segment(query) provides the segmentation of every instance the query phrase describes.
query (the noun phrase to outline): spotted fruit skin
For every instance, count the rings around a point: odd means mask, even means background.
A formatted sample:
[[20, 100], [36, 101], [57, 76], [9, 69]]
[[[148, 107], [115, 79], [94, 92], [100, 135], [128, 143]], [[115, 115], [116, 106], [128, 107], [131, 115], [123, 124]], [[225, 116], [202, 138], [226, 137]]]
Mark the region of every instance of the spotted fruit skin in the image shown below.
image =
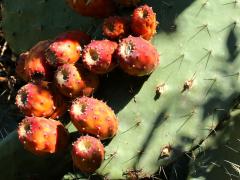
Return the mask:
[[52, 93], [46, 88], [40, 85], [35, 84], [31, 83], [28, 83], [19, 89], [19, 90], [16, 97], [16, 104], [19, 109], [27, 116], [47, 117], [51, 116], [51, 115], [54, 111], [55, 107], [54, 106], [54, 102]]
[[115, 60], [115, 51], [118, 45], [116, 44], [118, 43], [108, 40], [94, 40], [84, 48], [82, 61], [83, 61], [84, 66], [90, 71], [97, 74], [103, 74], [107, 73], [111, 71], [116, 67], [117, 63]]
[[110, 17], [109, 17], [104, 20], [102, 30], [103, 28], [103, 33], [107, 38], [112, 39], [117, 39], [121, 38], [126, 37], [129, 32], [129, 23], [127, 18], [118, 16], [112, 16]]
[[107, 17], [111, 15], [115, 12], [116, 8], [114, 2], [111, 0], [73, 0], [67, 0], [67, 2], [70, 7], [81, 15], [86, 16], [101, 18]]
[[116, 51], [117, 57], [119, 61], [121, 69], [128, 74], [134, 76], [143, 76], [148, 75], [154, 71], [157, 67], [159, 63], [160, 59], [159, 55], [155, 47], [149, 42], [140, 37], [136, 37], [130, 36], [121, 41]]
[[156, 13], [153, 12], [152, 8], [147, 5], [143, 5], [135, 9], [132, 15], [131, 22], [131, 29], [135, 36], [140, 36], [145, 39], [148, 40], [152, 39], [152, 38], [156, 32], [156, 30], [158, 23], [156, 19]]
[[25, 149], [36, 155], [44, 155], [63, 152], [66, 148], [68, 144], [69, 136], [67, 131], [61, 123], [52, 119], [48, 119], [41, 117], [25, 117], [19, 124], [17, 132], [18, 132], [18, 136], [20, 141], [23, 145]]
[[90, 73], [86, 73], [86, 70], [79, 66], [76, 67], [75, 65], [71, 64], [64, 64], [57, 69], [55, 76], [55, 81], [56, 85], [61, 93], [65, 96], [72, 98], [79, 96], [85, 95], [88, 96], [92, 95], [97, 88], [99, 83], [99, 81], [97, 75]]
[[105, 139], [111, 138], [115, 135], [116, 135], [118, 128], [118, 122], [117, 118], [112, 109], [103, 102], [99, 100], [92, 98], [86, 97], [83, 97], [75, 99], [70, 108], [70, 114], [71, 120], [72, 122], [81, 133], [85, 133], [93, 135], [97, 137], [102, 140]]
[[104, 159], [104, 147], [100, 140], [90, 136], [82, 136], [73, 143], [72, 152], [72, 159], [74, 164], [81, 172], [86, 173], [92, 173], [96, 171], [100, 166], [102, 162]]
[[24, 67], [25, 74], [26, 78], [27, 81], [34, 80], [51, 80], [52, 76], [52, 74], [50, 66], [47, 64], [45, 56], [45, 51], [49, 45], [50, 41], [46, 40], [47, 41], [41, 41], [36, 44], [32, 49], [30, 49], [29, 53], [25, 60]]
[[78, 61], [81, 56], [82, 47], [86, 44], [90, 42], [91, 38], [85, 33], [81, 31], [71, 31], [58, 35], [51, 43], [47, 49], [45, 54], [46, 56], [47, 62], [52, 66], [56, 67], [65, 64], [73, 64]]

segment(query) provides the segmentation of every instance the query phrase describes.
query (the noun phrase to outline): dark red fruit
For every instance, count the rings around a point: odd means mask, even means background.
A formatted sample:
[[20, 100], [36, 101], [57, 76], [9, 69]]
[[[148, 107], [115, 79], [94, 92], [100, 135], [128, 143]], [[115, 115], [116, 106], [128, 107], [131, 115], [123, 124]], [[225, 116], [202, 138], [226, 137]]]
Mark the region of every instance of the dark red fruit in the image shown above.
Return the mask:
[[115, 68], [117, 64], [116, 63], [114, 60], [115, 51], [117, 47], [117, 43], [112, 41], [106, 40], [94, 40], [84, 48], [83, 54], [83, 58], [82, 60], [85, 67], [90, 71], [97, 74], [102, 74], [107, 73], [114, 69], [114, 66]]
[[59, 121], [51, 120], [53, 119], [48, 119], [41, 117], [25, 117], [19, 125], [18, 130], [18, 134], [20, 142], [22, 143], [25, 149], [36, 155], [45, 155], [53, 153], [63, 152], [66, 148], [68, 144], [68, 140], [69, 138], [67, 130], [64, 127]]
[[82, 47], [88, 43], [90, 42], [91, 38], [86, 33], [79, 31], [70, 31], [62, 34], [56, 37], [54, 41], [52, 42], [51, 43], [46, 51], [46, 58], [49, 64], [56, 67], [65, 64], [73, 64], [77, 61], [78, 61], [81, 56]]
[[132, 16], [131, 21], [131, 28], [134, 34], [134, 35], [139, 36], [147, 40], [150, 40], [156, 32], [157, 25], [158, 23], [156, 19], [156, 15], [153, 11], [152, 8], [147, 5], [143, 5], [135, 9]]
[[72, 105], [70, 109], [70, 116], [73, 123], [80, 132], [90, 134], [95, 136], [102, 140], [103, 139], [107, 139], [112, 137], [117, 134], [118, 126], [118, 121], [112, 109], [103, 102], [93, 98], [85, 97], [80, 97], [82, 98], [77, 98], [72, 104]]
[[66, 64], [64, 65], [59, 67], [56, 72], [55, 77], [55, 82], [60, 92], [64, 95], [71, 98], [84, 95], [88, 96], [92, 95], [95, 90], [97, 89], [99, 82], [97, 75], [90, 73], [91, 72], [87, 73], [85, 72], [87, 71], [80, 67], [77, 67], [71, 64]]
[[73, 143], [72, 153], [72, 157], [74, 165], [81, 171], [84, 173], [92, 173], [98, 169], [104, 159], [104, 147], [100, 140], [90, 136], [83, 136]]
[[120, 66], [123, 70], [124, 71], [130, 75], [137, 76], [142, 76], [150, 74], [158, 65], [159, 63], [159, 55], [157, 51], [154, 46], [147, 41], [140, 37], [136, 37], [130, 36], [129, 37], [124, 39], [120, 42], [116, 52], [117, 52], [117, 56], [119, 60], [120, 64]]
[[89, 16], [93, 17], [102, 18], [107, 17], [111, 15], [115, 12], [116, 9], [113, 0], [67, 0], [69, 6], [81, 15], [85, 16]]

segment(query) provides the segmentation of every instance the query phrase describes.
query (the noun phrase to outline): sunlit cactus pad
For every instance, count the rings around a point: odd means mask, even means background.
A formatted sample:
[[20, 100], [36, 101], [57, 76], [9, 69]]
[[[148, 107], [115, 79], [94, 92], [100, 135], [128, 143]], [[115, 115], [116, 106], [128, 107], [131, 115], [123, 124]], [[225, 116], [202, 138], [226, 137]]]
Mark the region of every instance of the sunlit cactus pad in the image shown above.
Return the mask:
[[[159, 1], [155, 0], [143, 1], [152, 7], [157, 14], [159, 25], [157, 33], [151, 41], [160, 54], [160, 65], [149, 77], [133, 78], [117, 70], [102, 79], [101, 87], [97, 93], [97, 98], [102, 99], [117, 113], [120, 128], [118, 133], [105, 147], [105, 160], [97, 173], [110, 179], [126, 179], [133, 171], [145, 176], [150, 176], [159, 171], [160, 166], [164, 166], [172, 162], [185, 152], [190, 150], [206, 139], [219, 122], [229, 117], [229, 111], [236, 102], [240, 91], [239, 79], [240, 57], [239, 53], [240, 49], [239, 45], [240, 29], [239, 4], [229, 0], [182, 1], [172, 0]], [[3, 29], [11, 47], [18, 53], [28, 48], [36, 41], [49, 38], [60, 31], [64, 31], [66, 26], [76, 28], [77, 23], [86, 30], [90, 28], [91, 20], [78, 16], [80, 20], [74, 19], [75, 15], [62, 3], [61, 7], [66, 11], [57, 11], [61, 3], [53, 0], [45, 1], [38, 0], [31, 4], [28, 0], [16, 1], [9, 0], [5, 2]], [[39, 17], [39, 14], [43, 14], [42, 19], [35, 19], [36, 23], [43, 22], [49, 22], [42, 28], [35, 28], [33, 19]], [[15, 12], [21, 7], [23, 17], [17, 16], [11, 22], [11, 12]], [[31, 17], [30, 21], [20, 27], [19, 23], [24, 19], [24, 23]], [[73, 132], [75, 129], [70, 126], [69, 130]], [[59, 20], [52, 22], [55, 16]], [[5, 162], [4, 167], [8, 166], [9, 162]], [[38, 10], [37, 14], [35, 9], [36, 5]], [[4, 169], [0, 166], [0, 172]], [[27, 14], [32, 14], [29, 18]], [[15, 27], [13, 33], [12, 26]], [[35, 40], [26, 40], [31, 38]]]

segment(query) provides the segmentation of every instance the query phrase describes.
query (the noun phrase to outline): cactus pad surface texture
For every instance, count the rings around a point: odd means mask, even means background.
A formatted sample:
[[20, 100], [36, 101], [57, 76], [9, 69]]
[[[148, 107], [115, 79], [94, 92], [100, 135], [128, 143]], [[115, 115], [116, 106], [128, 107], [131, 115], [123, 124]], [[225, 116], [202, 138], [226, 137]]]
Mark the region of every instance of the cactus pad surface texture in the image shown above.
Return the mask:
[[[138, 78], [130, 77], [117, 70], [108, 74], [101, 82], [101, 87], [97, 94], [97, 98], [102, 99], [117, 113], [120, 128], [118, 134], [109, 142], [105, 142], [105, 159], [102, 165], [97, 171], [97, 173], [110, 179], [126, 179], [133, 170], [139, 173], [139, 177], [144, 176], [150, 177], [162, 167], [174, 161], [185, 152], [189, 151], [207, 138], [210, 133], [221, 121], [229, 118], [229, 112], [236, 103], [240, 92], [239, 76], [240, 62], [240, 41], [240, 18], [239, 14], [240, 3], [229, 0], [187, 0], [183, 1], [173, 0], [150, 0], [141, 2], [152, 6], [157, 15], [159, 23], [157, 33], [151, 41], [160, 54], [160, 65], [150, 76]], [[67, 29], [81, 28], [86, 31], [90, 29], [95, 29], [101, 21], [79, 16], [72, 12], [62, 1], [50, 0], [37, 0], [33, 2], [28, 0], [5, 0], [3, 4], [3, 29], [7, 40], [14, 51], [18, 53], [28, 49], [39, 40], [50, 38]], [[75, 129], [71, 125], [68, 130], [74, 134]], [[12, 162], [1, 163], [6, 167]], [[0, 164], [0, 175], [4, 167]], [[101, 37], [98, 33], [92, 36]], [[4, 159], [0, 153], [0, 161]], [[0, 142], [0, 148], [5, 148]], [[24, 153], [21, 158], [26, 158]]]

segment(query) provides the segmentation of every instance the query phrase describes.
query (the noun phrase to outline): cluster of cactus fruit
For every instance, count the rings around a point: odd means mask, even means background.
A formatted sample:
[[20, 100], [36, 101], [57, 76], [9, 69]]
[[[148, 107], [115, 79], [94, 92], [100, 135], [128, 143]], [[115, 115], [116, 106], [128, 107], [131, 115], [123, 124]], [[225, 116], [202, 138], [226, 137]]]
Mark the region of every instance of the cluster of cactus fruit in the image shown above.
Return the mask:
[[[132, 76], [143, 76], [151, 74], [157, 67], [159, 63], [159, 55], [156, 49], [149, 41], [155, 34], [157, 25], [156, 15], [149, 6], [143, 5], [135, 9], [129, 24], [127, 17], [111, 16], [104, 20], [103, 27], [103, 34], [111, 40], [106, 39], [102, 40], [91, 40], [90, 36], [83, 32], [77, 30], [62, 33], [52, 40], [40, 41], [28, 51], [21, 54], [16, 67], [16, 73], [20, 78], [28, 83], [19, 89], [16, 98], [16, 105], [26, 117], [22, 121], [19, 125], [18, 130], [18, 136], [25, 149], [37, 155], [42, 155], [63, 152], [66, 150], [69, 143], [69, 135], [67, 130], [61, 122], [53, 119], [59, 119], [67, 110], [69, 106], [66, 101], [71, 102], [69, 110], [70, 117], [73, 124], [81, 134], [87, 134], [86, 136], [82, 136], [73, 143], [72, 152], [72, 159], [75, 166], [79, 168], [81, 172], [88, 173], [93, 173], [99, 168], [104, 158], [104, 147], [100, 140], [104, 140], [114, 137], [118, 130], [118, 121], [116, 116], [111, 108], [103, 102], [92, 97], [93, 93], [97, 90], [99, 83], [98, 75], [108, 73], [113, 70], [119, 64], [123, 71]], [[134, 36], [128, 34], [132, 32]], [[118, 44], [115, 40], [120, 40]]]
[[[210, 0], [202, 1], [152, 0], [140, 1], [150, 7], [143, 5], [136, 9], [139, 0], [68, 0], [65, 5], [64, 1], [51, 0], [47, 1], [37, 0], [33, 2], [29, 0], [6, 0], [3, 5], [3, 30], [11, 48], [17, 53], [25, 51], [36, 44], [30, 51], [21, 54], [16, 70], [18, 75], [25, 81], [29, 83], [25, 87], [31, 87], [32, 91], [26, 91], [24, 87], [20, 89], [16, 99], [20, 110], [27, 116], [23, 122], [31, 122], [31, 118], [36, 119], [41, 118], [58, 119], [68, 108], [72, 125], [64, 127], [71, 133], [76, 132], [86, 135], [76, 141], [72, 147], [72, 161], [83, 172], [95, 172], [99, 175], [111, 179], [137, 179], [154, 176], [164, 167], [172, 164], [185, 154], [194, 150], [198, 151], [212, 134], [218, 133], [220, 127], [226, 126], [222, 122], [231, 121], [231, 110], [239, 101], [240, 86], [238, 82], [240, 62], [239, 57], [239, 5], [236, 1], [226, 0], [214, 1]], [[1, 153], [0, 160], [4, 162], [0, 167], [0, 172], [5, 178], [23, 173], [29, 174], [36, 173], [31, 166], [36, 163], [37, 172], [50, 177], [51, 173], [46, 171], [54, 160], [50, 159], [47, 167], [38, 162], [44, 158], [34, 159], [22, 149], [14, 132], [0, 144]], [[56, 146], [56, 140], [54, 132], [59, 133], [56, 129], [51, 132], [35, 124], [31, 128], [38, 127], [46, 131], [45, 139], [50, 139], [48, 144], [40, 143], [34, 148], [29, 148], [28, 136], [21, 140], [30, 151], [39, 150], [57, 152], [70, 141], [66, 131], [62, 131], [62, 143]], [[101, 111], [108, 111], [104, 104], [91, 107], [98, 100], [90, 98], [96, 90], [94, 96], [107, 102], [116, 113], [116, 117], [111, 111], [104, 116]], [[25, 126], [21, 132], [24, 136], [26, 129], [31, 137], [44, 137], [44, 133], [32, 134], [29, 126]], [[107, 19], [102, 20], [78, 16], [66, 5], [68, 4], [81, 15]], [[14, 164], [8, 159], [16, 154], [20, 154]], [[88, 158], [88, 150], [96, 153], [97, 157]], [[103, 34], [104, 40], [91, 40], [88, 35], [82, 32], [86, 32], [96, 39], [101, 39]], [[68, 161], [61, 156], [60, 160], [63, 167]], [[40, 100], [39, 103], [30, 103], [26, 106], [28, 100]], [[11, 171], [5, 172], [3, 166], [10, 166]], [[159, 61], [159, 54], [161, 54], [161, 66], [156, 68]], [[50, 127], [58, 126], [61, 130], [63, 126], [53, 123]], [[109, 122], [109, 116], [119, 120]], [[156, 34], [157, 17], [160, 23]], [[125, 73], [115, 69], [118, 65]], [[52, 39], [44, 42], [35, 43], [44, 39]], [[226, 14], [226, 16], [219, 16], [219, 12]], [[81, 31], [68, 31], [73, 29], [81, 29]], [[39, 94], [27, 97], [38, 91]], [[146, 77], [133, 77], [138, 76], [151, 75]], [[102, 141], [111, 137], [110, 141]], [[100, 120], [98, 125], [95, 117]], [[56, 36], [65, 31], [69, 32]], [[239, 162], [236, 157], [235, 165]], [[128, 7], [135, 6], [135, 10]], [[126, 16], [129, 12], [133, 16]], [[25, 169], [19, 168], [24, 165]]]

